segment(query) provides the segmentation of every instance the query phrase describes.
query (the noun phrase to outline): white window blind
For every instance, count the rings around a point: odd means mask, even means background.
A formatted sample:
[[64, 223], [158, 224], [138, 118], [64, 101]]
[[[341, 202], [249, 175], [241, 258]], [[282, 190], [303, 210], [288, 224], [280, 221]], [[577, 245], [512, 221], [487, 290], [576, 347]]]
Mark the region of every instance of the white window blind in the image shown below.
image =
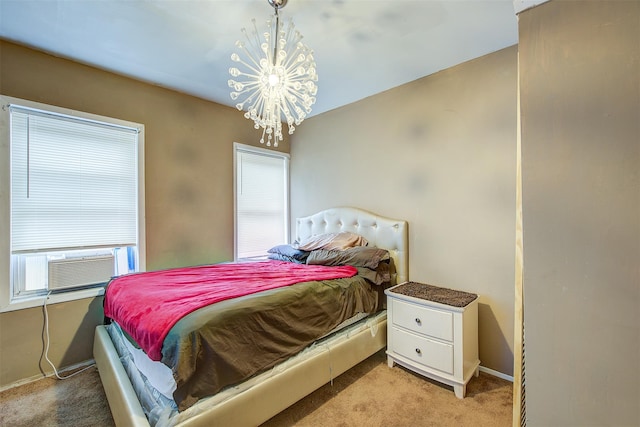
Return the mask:
[[83, 248], [137, 245], [137, 155], [138, 133], [136, 129], [11, 105], [11, 249], [12, 253], [26, 253]]
[[276, 245], [286, 243], [288, 238], [288, 156], [278, 153], [269, 153], [265, 150], [258, 151], [250, 149], [236, 148], [236, 258], [243, 258], [257, 257], [266, 255], [268, 249]]

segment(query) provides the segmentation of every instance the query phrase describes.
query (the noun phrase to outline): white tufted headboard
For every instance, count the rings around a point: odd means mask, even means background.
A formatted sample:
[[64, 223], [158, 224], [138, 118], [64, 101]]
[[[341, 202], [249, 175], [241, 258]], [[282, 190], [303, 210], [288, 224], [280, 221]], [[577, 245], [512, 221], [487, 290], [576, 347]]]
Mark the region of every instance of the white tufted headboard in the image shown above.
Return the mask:
[[361, 209], [349, 207], [339, 207], [325, 210], [306, 217], [296, 218], [296, 233], [295, 240], [300, 242], [312, 236], [320, 234], [347, 231], [356, 233], [367, 239], [370, 245], [388, 250], [394, 262], [396, 269], [396, 282], [401, 283], [408, 280], [408, 227], [406, 221], [393, 219], [380, 216]]

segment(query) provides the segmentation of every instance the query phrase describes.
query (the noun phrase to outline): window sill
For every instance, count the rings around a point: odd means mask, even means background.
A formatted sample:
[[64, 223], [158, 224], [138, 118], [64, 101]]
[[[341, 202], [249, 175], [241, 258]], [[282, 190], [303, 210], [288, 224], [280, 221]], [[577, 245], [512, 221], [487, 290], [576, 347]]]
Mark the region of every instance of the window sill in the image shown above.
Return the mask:
[[253, 262], [266, 261], [270, 258], [266, 255], [262, 256], [245, 258], [239, 258], [232, 262], [237, 263], [248, 263]]
[[[49, 295], [46, 303], [48, 305], [95, 297], [104, 295], [104, 287], [96, 287], [92, 288]], [[12, 302], [5, 306], [4, 305], [0, 307], [0, 313], [8, 312], [31, 308], [43, 306], [44, 305], [46, 296], [35, 297], [22, 299]]]

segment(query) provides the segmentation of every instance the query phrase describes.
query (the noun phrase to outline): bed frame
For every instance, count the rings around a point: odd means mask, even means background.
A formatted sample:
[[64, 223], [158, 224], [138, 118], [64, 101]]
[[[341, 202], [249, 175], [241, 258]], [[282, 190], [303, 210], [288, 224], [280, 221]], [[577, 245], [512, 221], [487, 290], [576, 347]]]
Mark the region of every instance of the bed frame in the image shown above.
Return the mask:
[[[182, 427], [241, 426], [257, 426], [280, 412], [386, 346], [386, 316], [380, 316], [377, 324], [365, 329], [297, 364], [214, 406], [198, 410], [198, 403], [188, 410], [195, 415], [177, 424]], [[408, 233], [406, 221], [382, 217], [360, 209], [344, 207], [330, 209], [296, 220], [296, 240], [301, 240], [311, 236], [331, 232], [349, 231], [360, 234], [368, 240], [370, 245], [389, 250], [396, 267], [396, 282], [401, 283], [408, 280]], [[97, 326], [93, 349], [94, 357], [116, 426], [139, 427], [149, 427], [149, 424], [119, 357], [104, 326]]]

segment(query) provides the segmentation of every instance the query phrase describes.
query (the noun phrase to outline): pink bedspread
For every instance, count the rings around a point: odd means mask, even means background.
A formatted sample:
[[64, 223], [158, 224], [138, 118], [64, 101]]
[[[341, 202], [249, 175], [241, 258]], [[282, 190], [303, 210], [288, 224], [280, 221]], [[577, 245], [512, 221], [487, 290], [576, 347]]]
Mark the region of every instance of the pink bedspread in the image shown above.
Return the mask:
[[169, 331], [182, 317], [202, 307], [221, 301], [306, 281], [327, 280], [354, 276], [357, 272], [356, 268], [349, 266], [331, 267], [316, 265], [308, 265], [277, 261], [232, 264], [221, 264], [183, 268], [132, 274], [112, 279], [105, 292], [104, 307], [105, 316], [115, 320], [140, 346], [152, 360], [161, 361], [162, 344]]

